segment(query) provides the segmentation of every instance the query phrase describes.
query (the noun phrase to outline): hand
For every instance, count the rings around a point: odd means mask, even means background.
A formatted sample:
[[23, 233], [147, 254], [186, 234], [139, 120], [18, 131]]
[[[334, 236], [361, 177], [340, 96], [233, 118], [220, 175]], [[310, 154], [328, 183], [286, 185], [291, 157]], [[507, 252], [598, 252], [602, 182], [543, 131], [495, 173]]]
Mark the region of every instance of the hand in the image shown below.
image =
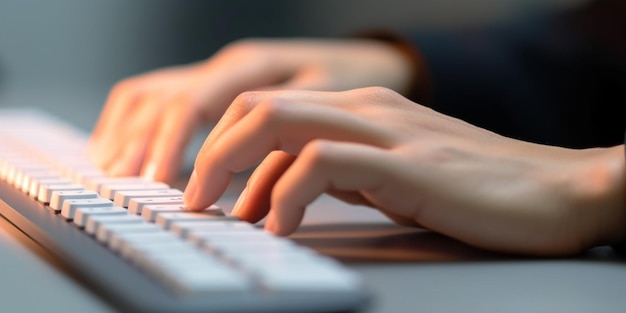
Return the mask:
[[293, 232], [301, 221], [306, 206], [325, 192], [351, 203], [368, 205], [381, 211], [397, 222], [406, 225], [417, 225], [442, 233], [478, 247], [499, 251], [545, 255], [572, 254], [598, 244], [613, 243], [626, 238], [624, 195], [624, 160], [622, 147], [582, 150], [573, 150], [523, 142], [501, 136], [411, 102], [394, 92], [383, 88], [368, 88], [342, 92], [281, 91], [244, 93], [236, 99], [208, 137], [197, 157], [194, 172], [183, 197], [189, 209], [201, 209], [213, 203], [221, 196], [233, 174], [251, 167], [263, 160], [252, 175], [234, 210], [234, 214], [253, 223], [267, 215], [265, 229], [283, 236]]
[[164, 69], [124, 80], [113, 88], [91, 138], [90, 151], [93, 160], [111, 175], [119, 176], [140, 174], [161, 181], [170, 181], [177, 177], [184, 150], [194, 132], [200, 125], [216, 121], [235, 97], [243, 91], [257, 89], [299, 89], [342, 90], [365, 86], [380, 85], [402, 91], [408, 89], [411, 71], [409, 62], [401, 52], [382, 42], [366, 40], [323, 41], [319, 40], [246, 40], [231, 44], [206, 61], [195, 64]]

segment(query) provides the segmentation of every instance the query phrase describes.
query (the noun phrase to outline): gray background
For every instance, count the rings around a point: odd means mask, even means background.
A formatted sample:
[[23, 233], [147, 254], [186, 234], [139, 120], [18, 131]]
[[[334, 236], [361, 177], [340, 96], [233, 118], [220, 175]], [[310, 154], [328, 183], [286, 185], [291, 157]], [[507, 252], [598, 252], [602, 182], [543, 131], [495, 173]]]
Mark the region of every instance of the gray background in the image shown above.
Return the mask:
[[86, 130], [91, 128], [111, 86], [120, 79], [162, 66], [191, 62], [208, 57], [226, 43], [243, 37], [320, 36], [339, 36], [362, 30], [386, 28], [393, 29], [419, 29], [437, 27], [465, 27], [512, 18], [517, 15], [584, 2], [580, 0], [459, 0], [431, 1], [401, 0], [377, 1], [373, 0], [241, 1], [136, 1], [120, 0], [98, 1], [64, 0], [46, 1], [24, 0], [2, 0], [0, 4], [0, 106], [39, 106], [56, 113], [75, 112], [66, 118]]

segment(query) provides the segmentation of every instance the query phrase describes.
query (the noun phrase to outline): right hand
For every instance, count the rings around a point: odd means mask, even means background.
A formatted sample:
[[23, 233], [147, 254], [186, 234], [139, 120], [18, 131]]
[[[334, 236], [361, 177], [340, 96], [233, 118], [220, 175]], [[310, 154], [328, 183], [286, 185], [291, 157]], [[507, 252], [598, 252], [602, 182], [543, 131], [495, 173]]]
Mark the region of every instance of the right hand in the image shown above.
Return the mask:
[[198, 154], [194, 170], [184, 194], [186, 209], [203, 210], [220, 198], [234, 174], [256, 166], [232, 213], [241, 219], [254, 223], [266, 217], [264, 229], [279, 235], [288, 235], [297, 229], [308, 205], [324, 192], [347, 202], [376, 208], [399, 224], [426, 228], [481, 248], [503, 252], [539, 255], [572, 255], [594, 246], [626, 242], [626, 175], [623, 146], [578, 150], [525, 142], [502, 136], [424, 107], [384, 88], [364, 88], [342, 92], [278, 91], [245, 93], [238, 97], [208, 137]]
[[372, 40], [295, 40], [243, 40], [228, 45], [208, 60], [194, 64], [163, 69], [123, 80], [116, 85], [112, 90], [90, 140], [90, 154], [93, 160], [107, 172], [113, 176], [141, 175], [160, 181], [171, 181], [177, 177], [185, 148], [194, 132], [200, 125], [217, 121], [237, 95], [245, 91], [260, 89], [308, 89], [336, 91], [376, 85], [386, 87], [402, 93], [408, 90], [412, 74], [410, 61], [398, 50], [383, 42]]

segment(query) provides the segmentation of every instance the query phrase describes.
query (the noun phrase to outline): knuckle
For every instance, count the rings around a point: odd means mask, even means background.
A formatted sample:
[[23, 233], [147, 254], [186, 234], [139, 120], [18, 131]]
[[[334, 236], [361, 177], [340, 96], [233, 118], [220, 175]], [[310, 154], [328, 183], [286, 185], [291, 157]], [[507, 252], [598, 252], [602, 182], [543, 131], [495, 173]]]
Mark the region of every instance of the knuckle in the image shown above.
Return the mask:
[[222, 50], [220, 54], [230, 56], [240, 60], [244, 59], [253, 60], [259, 60], [263, 56], [267, 54], [268, 47], [268, 43], [266, 41], [259, 39], [252, 39], [249, 38], [245, 39], [241, 39], [233, 42], [225, 46]]
[[[367, 87], [353, 90], [354, 94], [350, 95], [362, 101], [352, 109], [357, 113], [370, 117], [380, 117], [380, 114], [391, 114], [387, 109], [390, 108], [407, 105], [407, 99], [400, 94], [393, 90], [385, 87], [377, 86], [372, 87]], [[415, 107], [415, 105], [411, 105], [410, 107]]]
[[303, 148], [300, 154], [300, 156], [304, 158], [311, 166], [316, 167], [322, 167], [330, 164], [333, 160], [333, 156], [332, 152], [334, 149], [334, 143], [331, 141], [323, 139], [316, 139], [307, 143]]
[[279, 95], [266, 92], [247, 91], [238, 95], [229, 108], [230, 112], [228, 115], [242, 117], [248, 114], [253, 115], [255, 120], [265, 126], [273, 127], [282, 125], [284, 121], [288, 119], [289, 114], [287, 111], [289, 106], [284, 104], [287, 102]]
[[403, 98], [400, 94], [393, 90], [385, 87], [377, 86], [368, 87], [357, 89], [352, 90], [348, 92], [354, 93], [355, 96], [363, 99], [368, 102], [375, 103], [379, 103], [396, 102]]
[[250, 91], [245, 91], [247, 92], [240, 93], [234, 100], [231, 105], [237, 109], [241, 109], [248, 110], [254, 107], [258, 103], [261, 98], [260, 96], [260, 92]]
[[134, 100], [141, 98], [146, 95], [137, 87], [135, 80], [131, 79], [126, 79], [119, 82], [113, 86], [108, 96], [107, 105], [112, 105], [135, 106], [139, 104]]
[[191, 108], [201, 107], [200, 103], [197, 97], [193, 94], [188, 92], [178, 92], [168, 95], [164, 96], [158, 93], [158, 91], [154, 93], [157, 98], [157, 100], [162, 99], [167, 99], [164, 101], [159, 101], [156, 103], [162, 103], [164, 106], [166, 102], [168, 104], [167, 107], [179, 111], [187, 111]]
[[161, 105], [154, 105], [153, 108], [160, 111], [160, 115], [163, 120], [174, 120], [183, 118], [187, 116], [187, 112], [191, 111], [188, 105], [189, 101], [187, 97], [181, 96], [172, 99], [174, 105], [167, 105], [163, 102], [159, 103]]
[[379, 99], [394, 99], [400, 96], [397, 92], [391, 89], [384, 87], [379, 86], [375, 86], [373, 87], [368, 87], [364, 89], [365, 94], [366, 94], [371, 97]]
[[256, 113], [261, 119], [273, 124], [279, 122], [284, 116], [289, 114], [286, 111], [287, 107], [281, 99], [276, 97], [271, 97], [273, 98], [266, 99], [258, 104], [255, 109]]
[[134, 90], [135, 85], [135, 81], [133, 79], [127, 78], [116, 83], [111, 89], [111, 94], [114, 95], [118, 95], [129, 91]]

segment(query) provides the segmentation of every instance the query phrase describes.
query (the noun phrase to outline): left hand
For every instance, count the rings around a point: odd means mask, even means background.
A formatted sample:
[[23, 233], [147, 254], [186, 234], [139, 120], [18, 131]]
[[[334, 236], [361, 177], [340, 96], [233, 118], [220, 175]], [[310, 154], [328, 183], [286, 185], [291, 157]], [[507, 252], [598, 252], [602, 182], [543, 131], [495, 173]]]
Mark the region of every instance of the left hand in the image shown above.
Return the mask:
[[216, 201], [224, 191], [233, 173], [242, 171], [262, 161], [251, 177], [235, 208], [235, 215], [254, 223], [268, 214], [265, 229], [280, 235], [286, 235], [294, 231], [301, 221], [306, 206], [325, 192], [351, 203], [368, 205], [381, 211], [400, 224], [421, 226], [458, 239], [475, 246], [498, 251], [544, 255], [567, 255], [600, 244], [614, 243], [626, 239], [626, 218], [623, 150], [621, 146], [600, 149], [574, 150], [528, 143], [504, 137], [416, 104], [387, 89], [374, 87], [341, 92], [278, 91], [244, 93], [235, 100], [209, 136], [197, 157], [194, 172], [185, 193], [186, 205], [192, 209], [204, 208]]
[[380, 85], [408, 92], [412, 73], [411, 63], [401, 51], [382, 41], [364, 39], [342, 40], [311, 39], [245, 39], [231, 43], [206, 60], [192, 64], [161, 69], [125, 79], [114, 86], [110, 93], [90, 141], [89, 150], [92, 161], [112, 176], [141, 175], [157, 181], [172, 182], [176, 180], [187, 144], [200, 126], [214, 123], [238, 94], [247, 90], [306, 89], [325, 90], [342, 90], [371, 85]]

